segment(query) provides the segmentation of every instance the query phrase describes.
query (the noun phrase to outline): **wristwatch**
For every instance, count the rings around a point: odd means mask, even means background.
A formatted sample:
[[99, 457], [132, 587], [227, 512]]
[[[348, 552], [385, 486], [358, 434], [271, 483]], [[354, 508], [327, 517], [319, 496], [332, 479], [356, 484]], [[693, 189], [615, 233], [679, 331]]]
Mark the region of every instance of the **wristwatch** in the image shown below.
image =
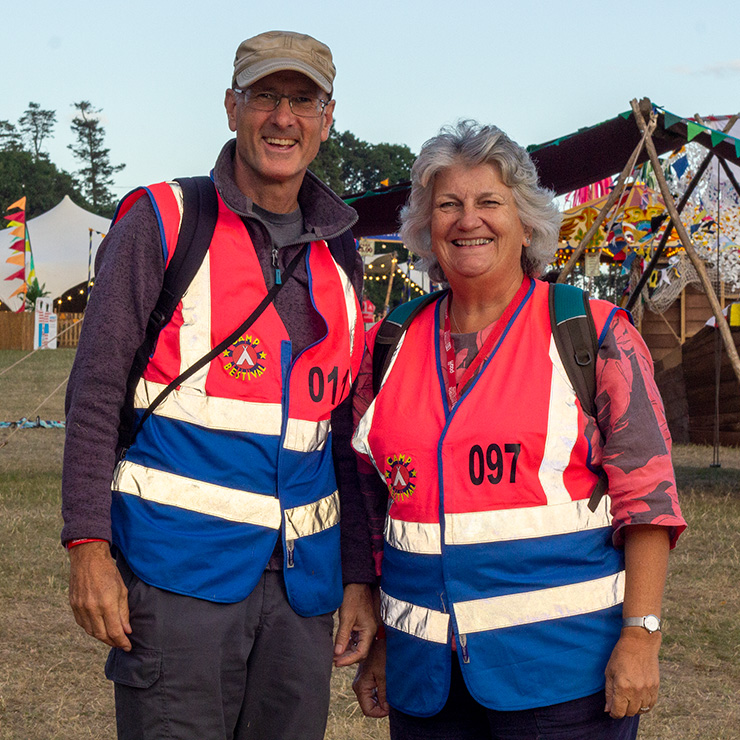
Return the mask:
[[661, 632], [662, 620], [653, 614], [649, 614], [643, 617], [629, 617], [623, 618], [622, 627], [643, 627], [648, 633]]

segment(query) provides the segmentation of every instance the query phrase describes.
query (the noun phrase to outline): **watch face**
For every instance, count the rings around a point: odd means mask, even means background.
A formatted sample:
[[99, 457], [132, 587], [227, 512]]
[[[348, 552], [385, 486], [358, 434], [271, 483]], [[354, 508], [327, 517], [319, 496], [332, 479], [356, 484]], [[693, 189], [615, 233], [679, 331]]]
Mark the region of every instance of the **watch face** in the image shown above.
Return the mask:
[[647, 615], [644, 619], [644, 627], [650, 632], [654, 632], [660, 630], [660, 620], [654, 615]]

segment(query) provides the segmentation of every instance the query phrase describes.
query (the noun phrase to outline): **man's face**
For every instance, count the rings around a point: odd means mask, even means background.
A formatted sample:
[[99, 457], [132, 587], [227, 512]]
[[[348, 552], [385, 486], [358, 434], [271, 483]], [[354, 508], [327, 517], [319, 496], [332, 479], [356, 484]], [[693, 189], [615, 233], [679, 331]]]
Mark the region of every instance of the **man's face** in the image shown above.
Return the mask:
[[[306, 170], [317, 154], [321, 143], [327, 139], [333, 118], [334, 101], [330, 101], [319, 118], [298, 117], [292, 112], [287, 99], [283, 98], [274, 111], [261, 111], [246, 107], [245, 96], [230, 89], [226, 93], [225, 103], [230, 129], [236, 132], [237, 146], [235, 162], [235, 175], [237, 182], [247, 196], [259, 203], [254, 197], [264, 188], [282, 184], [298, 191]], [[257, 81], [249, 89], [251, 93], [268, 92], [282, 95], [319, 97], [325, 100], [329, 96], [306, 76], [294, 71], [279, 71]]]

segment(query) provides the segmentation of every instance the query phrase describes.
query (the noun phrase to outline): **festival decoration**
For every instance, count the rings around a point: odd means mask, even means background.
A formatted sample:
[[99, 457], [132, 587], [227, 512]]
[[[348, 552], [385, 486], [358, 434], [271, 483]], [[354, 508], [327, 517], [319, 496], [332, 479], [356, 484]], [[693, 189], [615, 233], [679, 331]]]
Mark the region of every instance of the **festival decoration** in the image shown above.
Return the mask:
[[36, 278], [30, 242], [26, 225], [26, 197], [24, 196], [7, 207], [6, 212], [15, 208], [20, 209], [3, 217], [9, 221], [9, 225], [13, 239], [10, 245], [11, 256], [6, 259], [7, 263], [21, 268], [4, 279], [13, 280], [19, 279], [24, 282], [12, 293], [10, 297], [18, 296], [22, 302], [16, 312], [23, 312], [25, 305], [24, 299], [29, 287]]
[[[632, 181], [587, 246], [586, 254], [599, 254], [622, 263], [622, 275], [636, 268], [642, 271], [646, 269], [654, 248], [663, 236], [668, 220], [663, 199], [657, 191], [657, 180], [649, 162], [633, 170]], [[697, 252], [710, 269], [717, 267], [720, 278], [731, 292], [740, 290], [740, 196], [729, 179], [715, 162], [704, 176], [682, 212], [682, 221], [690, 235]], [[591, 188], [583, 188], [565, 198], [574, 206], [565, 211], [560, 236], [561, 247], [556, 258], [556, 264], [562, 265], [591, 228], [607, 201], [610, 181], [604, 181]], [[690, 143], [663, 161], [661, 168], [672, 189], [679, 197], [687, 188], [706, 153], [705, 147], [695, 143]], [[712, 148], [724, 142], [734, 143], [735, 150], [740, 157], [740, 140], [715, 128], [724, 124], [728, 117], [709, 117], [701, 122], [683, 118], [663, 110], [665, 129], [684, 126], [687, 140], [691, 141], [701, 133], [709, 133]], [[649, 286], [652, 292], [680, 278], [671, 260], [684, 250], [673, 227], [664, 252], [670, 267], [662, 269], [652, 277]], [[601, 194], [584, 201], [584, 194]], [[738, 179], [740, 171], [734, 167]]]

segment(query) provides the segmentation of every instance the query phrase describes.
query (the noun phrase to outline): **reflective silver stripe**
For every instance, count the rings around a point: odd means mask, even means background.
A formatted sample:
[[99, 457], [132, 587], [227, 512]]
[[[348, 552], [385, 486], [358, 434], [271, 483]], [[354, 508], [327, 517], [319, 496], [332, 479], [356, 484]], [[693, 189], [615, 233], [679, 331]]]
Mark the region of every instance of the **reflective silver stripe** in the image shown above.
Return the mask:
[[352, 446], [356, 451], [369, 457], [377, 469], [369, 444], [368, 437], [372, 426], [375, 409], [375, 400], [374, 398], [365, 413], [360, 420], [352, 438]]
[[283, 447], [290, 450], [304, 452], [311, 452], [324, 449], [331, 427], [330, 420], [325, 420], [318, 422], [289, 418], [286, 427], [286, 432]]
[[[279, 436], [281, 432], [282, 420], [282, 409], [280, 404], [257, 403], [205, 395], [190, 387], [172, 391], [154, 411], [155, 415], [199, 425], [211, 429]], [[141, 379], [136, 387], [135, 408], [147, 408], [166, 385]]]
[[397, 549], [408, 552], [420, 554], [430, 554], [437, 555], [441, 554], [440, 533], [440, 526], [435, 523], [421, 523], [401, 521], [387, 516], [385, 526], [385, 540], [392, 546]]
[[[521, 509], [445, 514], [445, 543], [449, 545], [468, 545], [542, 537], [606, 527], [611, 525], [607, 496], [603, 498], [594, 514], [588, 508], [588, 500], [570, 501], [566, 504], [532, 507]], [[441, 554], [440, 529], [436, 523], [406, 522], [387, 517], [385, 527], [385, 539], [395, 549], [418, 554]]]
[[571, 499], [563, 479], [563, 474], [570, 460], [571, 454], [578, 437], [578, 410], [575, 400], [575, 395], [559, 356], [553, 337], [551, 337], [549, 355], [553, 365], [551, 380], [550, 397], [547, 424], [547, 435], [543, 457], [539, 470], [539, 478], [549, 504], [568, 503]]
[[390, 596], [381, 590], [381, 613], [384, 623], [389, 626], [428, 641], [443, 644], [449, 643], [449, 614], [413, 604]]
[[[342, 285], [345, 305], [347, 315], [349, 334], [349, 346], [348, 350], [351, 357], [355, 343], [355, 337], [358, 324], [358, 317], [356, 295], [354, 288], [346, 273], [342, 267], [331, 257], [337, 270], [340, 281]], [[351, 384], [355, 379], [351, 376], [352, 370], [350, 361], [349, 371], [350, 375], [349, 383]]]
[[179, 212], [178, 233], [179, 234], [182, 222], [184, 203], [183, 193], [180, 184], [175, 181], [167, 181], [167, 183], [170, 187], [176, 200]]
[[[376, 396], [371, 403], [361, 419], [353, 436], [352, 441], [352, 445], [354, 449], [370, 458], [371, 461], [380, 475], [385, 485], [385, 479], [382, 471], [376, 463], [369, 445], [369, 434], [372, 426], [375, 410]], [[397, 344], [387, 371], [382, 380], [380, 388], [383, 386], [394, 366], [406, 336], [405, 331], [400, 338]]]
[[[194, 278], [181, 299], [181, 310], [183, 322], [179, 332], [180, 356], [180, 372], [187, 370], [211, 350], [211, 308], [210, 281], [210, 256], [207, 252], [205, 257]], [[206, 380], [210, 366], [210, 362], [181, 384], [181, 388], [195, 391], [205, 396]]]
[[150, 501], [217, 517], [231, 521], [252, 524], [277, 530], [281, 523], [280, 503], [275, 497], [233, 489], [192, 479], [143, 466], [124, 460], [118, 464], [114, 472], [112, 489], [140, 497]]
[[[282, 409], [279, 403], [260, 403], [203, 395], [191, 387], [171, 392], [155, 410], [155, 415], [199, 425], [209, 429], [277, 436], [281, 435]], [[331, 426], [330, 420], [315, 422], [297, 419], [288, 419], [284, 447], [293, 451], [311, 452], [325, 448]], [[137, 386], [134, 404], [135, 408], [146, 409], [166, 385], [141, 379]]]
[[594, 514], [588, 508], [588, 500], [569, 501], [564, 504], [548, 505], [516, 509], [450, 514], [445, 514], [445, 543], [451, 545], [466, 545], [525, 539], [557, 535], [611, 526], [611, 518], [608, 505], [609, 497], [605, 495]]
[[460, 633], [465, 634], [494, 630], [584, 614], [612, 607], [622, 602], [624, 597], [624, 570], [616, 574], [584, 582], [520, 593], [456, 603], [453, 607]]
[[336, 492], [313, 503], [285, 510], [285, 540], [292, 540], [318, 533], [339, 523], [340, 517], [338, 492]]

